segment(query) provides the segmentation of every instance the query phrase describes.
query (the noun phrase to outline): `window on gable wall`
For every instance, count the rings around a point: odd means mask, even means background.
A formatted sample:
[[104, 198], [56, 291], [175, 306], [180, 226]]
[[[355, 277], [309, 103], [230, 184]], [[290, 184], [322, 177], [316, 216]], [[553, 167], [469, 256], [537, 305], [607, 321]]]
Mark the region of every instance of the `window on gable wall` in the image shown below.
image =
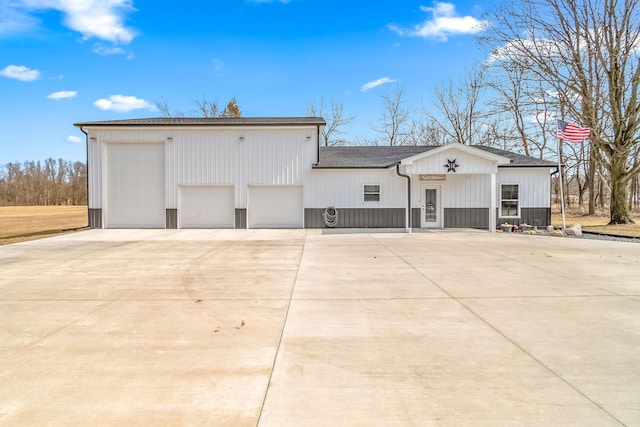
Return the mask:
[[364, 184], [363, 187], [363, 202], [380, 202], [381, 198], [381, 186], [376, 184]]
[[501, 184], [501, 191], [500, 217], [519, 217], [519, 184]]

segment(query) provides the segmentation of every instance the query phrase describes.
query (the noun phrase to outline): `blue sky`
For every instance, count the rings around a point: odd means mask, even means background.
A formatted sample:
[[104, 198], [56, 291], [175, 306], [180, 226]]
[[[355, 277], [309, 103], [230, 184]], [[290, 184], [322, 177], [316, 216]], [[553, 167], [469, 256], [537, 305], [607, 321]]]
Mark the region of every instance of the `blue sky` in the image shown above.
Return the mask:
[[153, 104], [164, 99], [172, 111], [198, 117], [195, 103], [199, 100], [215, 101], [222, 106], [235, 95], [244, 116], [304, 116], [310, 103], [333, 100], [344, 104], [344, 112], [357, 120], [347, 130], [347, 139], [376, 138], [372, 128], [382, 114], [381, 94], [397, 85], [403, 88], [407, 105], [430, 108], [432, 87], [462, 73], [483, 55], [473, 36], [483, 26], [481, 5], [464, 0], [453, 3], [399, 0], [369, 2], [294, 0], [215, 0], [172, 2], [160, 0], [0, 0], [0, 165], [13, 161], [42, 160], [49, 157], [85, 161], [84, 135], [71, 124], [75, 122], [161, 116]]

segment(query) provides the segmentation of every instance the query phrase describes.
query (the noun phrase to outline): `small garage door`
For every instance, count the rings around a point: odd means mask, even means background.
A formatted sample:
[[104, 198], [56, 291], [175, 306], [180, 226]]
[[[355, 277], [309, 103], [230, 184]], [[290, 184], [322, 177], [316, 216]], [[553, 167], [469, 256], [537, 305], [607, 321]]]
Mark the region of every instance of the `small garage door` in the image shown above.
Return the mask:
[[106, 144], [106, 193], [105, 226], [109, 228], [165, 228], [164, 166], [164, 144]]
[[222, 186], [180, 186], [179, 216], [180, 228], [234, 228], [235, 211], [234, 192], [234, 187], [230, 185]]
[[303, 186], [284, 185], [264, 186], [257, 185], [255, 186], [249, 186], [248, 195], [248, 228], [303, 228]]

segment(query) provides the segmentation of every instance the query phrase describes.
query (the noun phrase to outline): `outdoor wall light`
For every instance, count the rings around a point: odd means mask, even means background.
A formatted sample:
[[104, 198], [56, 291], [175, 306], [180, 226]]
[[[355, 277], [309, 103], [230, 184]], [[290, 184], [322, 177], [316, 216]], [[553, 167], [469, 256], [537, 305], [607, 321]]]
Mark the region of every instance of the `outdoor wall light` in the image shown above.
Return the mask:
[[311, 141], [311, 136], [307, 136], [306, 139], [307, 141]]
[[244, 142], [245, 139], [244, 136], [240, 136], [239, 138], [239, 142]]

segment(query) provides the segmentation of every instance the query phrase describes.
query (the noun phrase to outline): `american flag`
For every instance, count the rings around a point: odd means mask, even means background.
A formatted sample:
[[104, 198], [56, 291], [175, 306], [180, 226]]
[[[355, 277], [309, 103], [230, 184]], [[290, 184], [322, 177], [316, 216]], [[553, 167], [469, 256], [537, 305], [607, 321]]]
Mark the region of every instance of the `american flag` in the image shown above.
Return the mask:
[[558, 127], [557, 131], [557, 135], [560, 140], [568, 141], [573, 142], [581, 142], [585, 139], [589, 137], [590, 133], [590, 128], [583, 128], [571, 123], [566, 122], [562, 120], [558, 119], [557, 122]]

